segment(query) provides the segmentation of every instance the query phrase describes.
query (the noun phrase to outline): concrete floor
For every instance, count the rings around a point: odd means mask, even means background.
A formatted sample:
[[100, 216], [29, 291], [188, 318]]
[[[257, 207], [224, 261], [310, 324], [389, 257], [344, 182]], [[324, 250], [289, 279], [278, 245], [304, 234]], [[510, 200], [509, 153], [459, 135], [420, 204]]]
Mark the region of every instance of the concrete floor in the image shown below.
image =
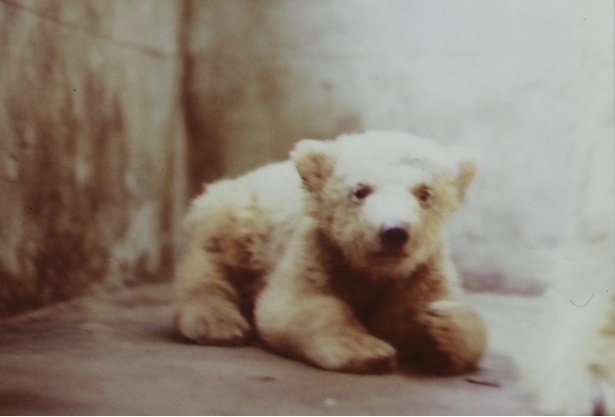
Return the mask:
[[519, 385], [517, 363], [541, 307], [537, 299], [475, 293], [469, 296], [483, 314], [491, 331], [490, 349], [479, 370], [472, 374], [456, 377], [433, 377], [402, 370], [393, 374], [372, 376], [331, 373], [280, 357], [257, 347], [221, 348], [187, 344], [175, 337], [171, 328], [170, 287], [166, 285], [144, 287], [73, 301], [0, 322], [0, 414], [161, 414], [320, 415], [381, 415], [428, 414], [518, 415], [532, 413]]

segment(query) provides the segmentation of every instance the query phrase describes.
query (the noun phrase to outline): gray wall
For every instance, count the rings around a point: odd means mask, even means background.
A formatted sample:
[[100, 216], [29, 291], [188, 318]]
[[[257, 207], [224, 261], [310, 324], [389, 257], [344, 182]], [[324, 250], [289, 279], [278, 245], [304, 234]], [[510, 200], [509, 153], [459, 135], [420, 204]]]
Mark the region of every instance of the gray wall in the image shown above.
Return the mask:
[[0, 316], [93, 291], [170, 278], [175, 254], [181, 242], [179, 222], [188, 197], [200, 191], [203, 182], [238, 174], [270, 161], [284, 159], [296, 141], [303, 138], [330, 138], [340, 133], [374, 129], [410, 130], [450, 144], [466, 144], [481, 154], [482, 170], [468, 202], [450, 227], [453, 252], [468, 288], [537, 294], [545, 286], [538, 276], [545, 255], [564, 235], [572, 188], [574, 140], [586, 134], [611, 134], [613, 125], [613, 2], [609, 0], [380, 0], [258, 0], [61, 0], [2, 0], [0, 8]]
[[97, 288], [110, 288], [146, 281], [168, 279], [173, 260], [177, 220], [183, 210], [185, 182], [183, 157], [184, 135], [181, 96], [182, 65], [179, 36], [183, 14], [181, 3], [149, 0], [127, 1], [66, 0], [62, 1], [13, 0], [0, 2], [0, 193], [0, 316], [75, 296]]

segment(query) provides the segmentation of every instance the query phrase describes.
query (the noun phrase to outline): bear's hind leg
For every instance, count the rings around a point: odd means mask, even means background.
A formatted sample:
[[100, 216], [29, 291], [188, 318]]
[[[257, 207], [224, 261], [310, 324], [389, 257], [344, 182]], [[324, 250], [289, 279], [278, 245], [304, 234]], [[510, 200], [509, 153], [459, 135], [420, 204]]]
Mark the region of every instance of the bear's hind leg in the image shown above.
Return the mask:
[[177, 275], [175, 325], [176, 329], [185, 337], [200, 344], [217, 345], [236, 345], [243, 344], [249, 335], [252, 327], [240, 311], [240, 297], [233, 285], [226, 279], [224, 271], [215, 261], [212, 256], [201, 250], [185, 254], [179, 266]]

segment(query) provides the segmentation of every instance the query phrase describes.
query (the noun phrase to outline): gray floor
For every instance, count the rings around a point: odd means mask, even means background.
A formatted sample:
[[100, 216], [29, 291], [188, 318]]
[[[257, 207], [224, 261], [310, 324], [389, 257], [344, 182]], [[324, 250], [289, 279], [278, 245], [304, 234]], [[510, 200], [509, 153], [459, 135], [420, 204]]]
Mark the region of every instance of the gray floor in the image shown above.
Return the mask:
[[515, 415], [532, 413], [519, 385], [517, 363], [540, 309], [538, 299], [482, 294], [474, 294], [469, 297], [484, 315], [491, 330], [490, 348], [480, 370], [470, 375], [455, 377], [432, 377], [401, 370], [389, 375], [365, 376], [327, 372], [277, 356], [257, 347], [220, 348], [191, 345], [178, 340], [172, 333], [168, 286], [147, 286], [112, 294], [82, 299], [0, 322], [0, 414], [304, 414], [368, 414], [438, 414]]

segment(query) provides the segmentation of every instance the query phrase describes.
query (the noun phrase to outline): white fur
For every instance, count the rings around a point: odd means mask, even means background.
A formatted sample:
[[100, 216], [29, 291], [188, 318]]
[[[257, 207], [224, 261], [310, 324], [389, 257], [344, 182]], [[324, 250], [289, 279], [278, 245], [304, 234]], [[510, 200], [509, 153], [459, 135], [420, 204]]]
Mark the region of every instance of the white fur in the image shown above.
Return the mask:
[[615, 414], [615, 160], [614, 139], [603, 137], [583, 140], [579, 151], [581, 167], [581, 176], [577, 191], [570, 231], [566, 240], [554, 258], [548, 277], [554, 284], [544, 300], [549, 305], [545, 324], [536, 336], [536, 346], [525, 370], [528, 387], [540, 412], [552, 414], [591, 414], [595, 411], [605, 411], [609, 414]]
[[[291, 154], [292, 162], [271, 164], [233, 180], [222, 180], [210, 185], [194, 202], [187, 218], [188, 245], [177, 269], [175, 325], [180, 334], [200, 344], [242, 345], [254, 333], [272, 349], [331, 371], [380, 372], [392, 369], [398, 357], [416, 361], [435, 373], [459, 373], [474, 369], [486, 349], [486, 328], [474, 309], [460, 300], [460, 288], [443, 239], [443, 230], [451, 214], [462, 203], [465, 190], [474, 176], [474, 166], [470, 160], [449, 156], [446, 148], [428, 140], [405, 134], [380, 132], [348, 136], [331, 142], [301, 141]], [[384, 237], [394, 227], [397, 238]], [[443, 300], [451, 303], [440, 306], [434, 302]]]

